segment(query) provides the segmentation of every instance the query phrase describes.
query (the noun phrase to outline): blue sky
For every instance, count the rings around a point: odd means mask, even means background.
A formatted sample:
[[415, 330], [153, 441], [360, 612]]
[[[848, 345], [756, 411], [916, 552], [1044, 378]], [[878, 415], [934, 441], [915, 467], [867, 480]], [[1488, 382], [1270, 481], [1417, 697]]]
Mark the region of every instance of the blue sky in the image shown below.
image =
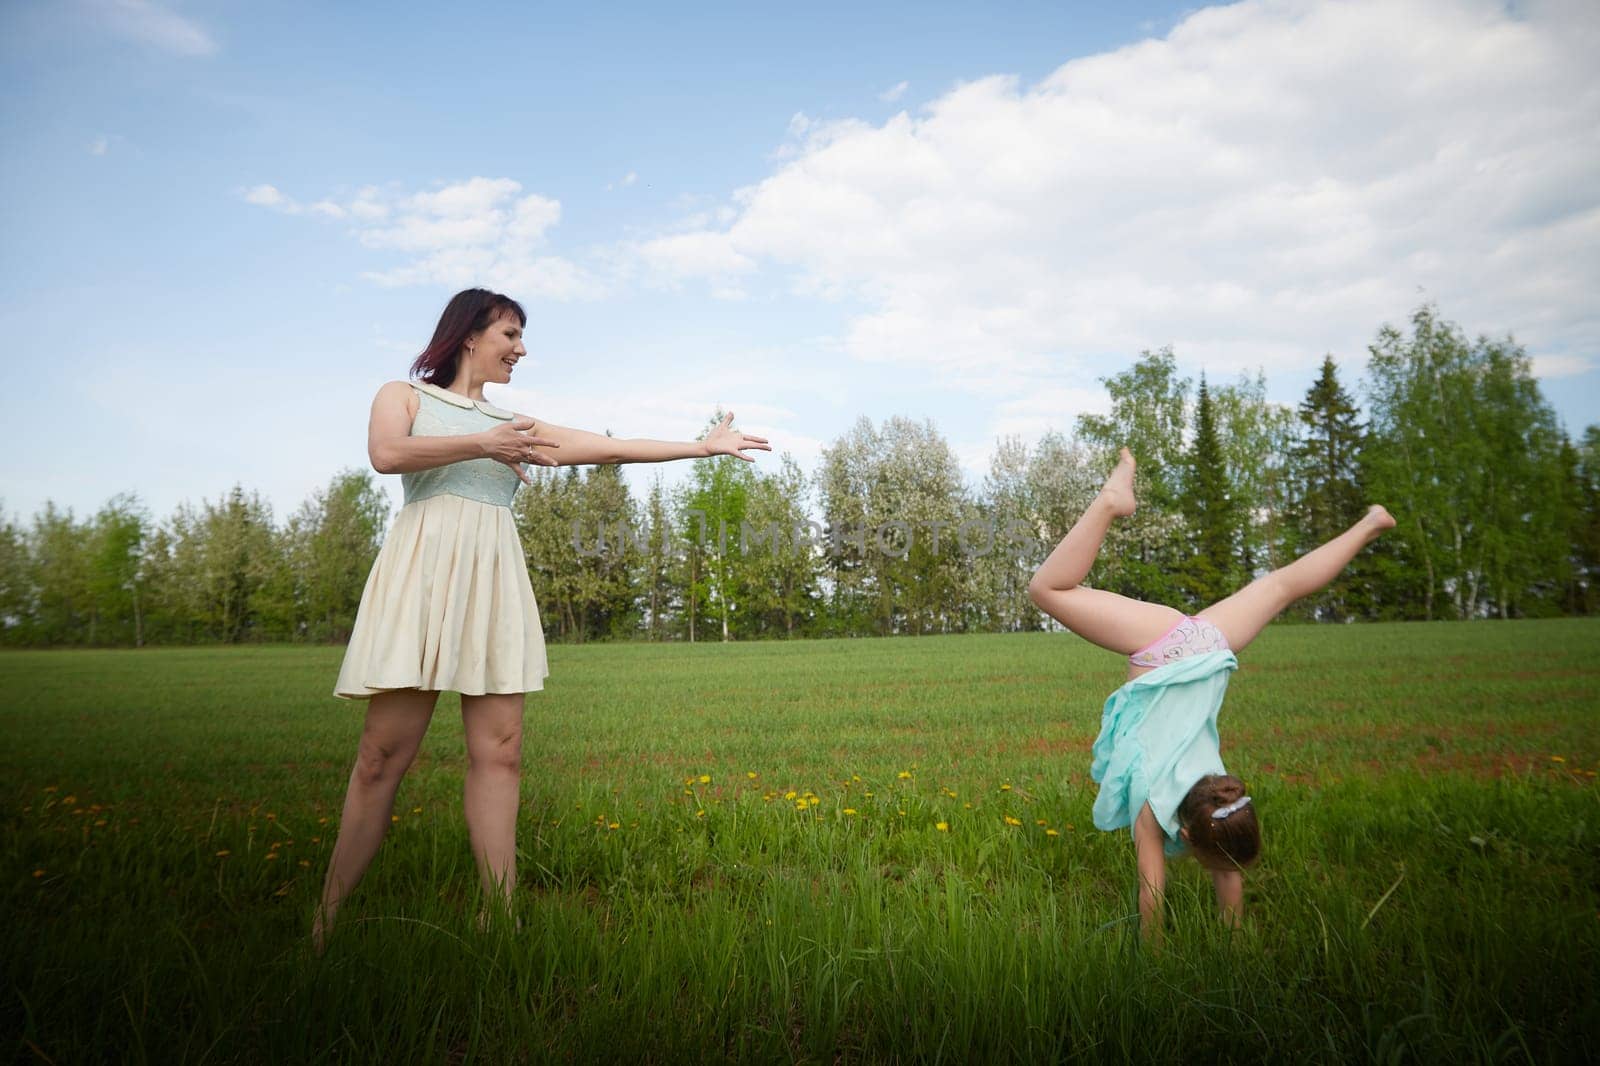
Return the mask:
[[1104, 402], [1097, 382], [1147, 349], [1172, 343], [1186, 372], [1224, 380], [1260, 367], [1274, 400], [1296, 403], [1330, 350], [1354, 384], [1373, 333], [1429, 298], [1470, 333], [1513, 334], [1533, 355], [1547, 394], [1574, 434], [1600, 414], [1600, 79], [1590, 72], [1600, 17], [1588, 2], [1252, 2], [1194, 10], [1170, 4], [842, 5], [476, 5], [469, 20], [437, 6], [14, 0], [1, 8], [0, 326], [11, 343], [4, 423], [13, 461], [0, 485], [4, 508], [26, 517], [48, 498], [84, 514], [118, 491], [136, 491], [157, 516], [240, 484], [265, 493], [281, 519], [340, 468], [364, 465], [366, 409], [378, 384], [402, 376], [452, 291], [473, 283], [506, 290], [528, 307], [530, 356], [499, 400], [542, 418], [632, 436], [689, 437], [719, 403], [807, 465], [859, 415], [933, 417], [977, 481], [999, 434], [1033, 438]]

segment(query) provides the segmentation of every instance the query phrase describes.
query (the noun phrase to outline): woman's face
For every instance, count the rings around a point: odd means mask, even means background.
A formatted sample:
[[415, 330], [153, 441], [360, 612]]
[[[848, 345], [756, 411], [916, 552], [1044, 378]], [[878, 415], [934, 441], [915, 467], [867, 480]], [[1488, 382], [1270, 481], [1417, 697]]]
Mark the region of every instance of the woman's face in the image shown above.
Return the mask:
[[505, 311], [483, 331], [468, 338], [466, 359], [478, 380], [488, 382], [509, 383], [513, 367], [527, 353], [522, 341], [523, 329], [516, 315]]

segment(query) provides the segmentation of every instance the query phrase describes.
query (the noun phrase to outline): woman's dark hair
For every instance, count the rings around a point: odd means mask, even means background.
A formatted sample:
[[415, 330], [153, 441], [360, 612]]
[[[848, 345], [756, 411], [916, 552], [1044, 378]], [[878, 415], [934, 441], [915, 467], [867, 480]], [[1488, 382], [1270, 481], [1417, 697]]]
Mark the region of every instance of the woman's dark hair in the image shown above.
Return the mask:
[[471, 334], [483, 331], [504, 314], [515, 314], [521, 325], [526, 326], [526, 315], [520, 304], [506, 296], [483, 289], [463, 290], [452, 297], [441, 316], [431, 342], [412, 364], [411, 374], [426, 382], [447, 388], [454, 380], [461, 347]]
[[1199, 780], [1189, 791], [1178, 807], [1179, 820], [1188, 832], [1188, 843], [1197, 858], [1210, 867], [1245, 867], [1254, 862], [1260, 853], [1260, 832], [1253, 802], [1236, 809], [1223, 818], [1213, 818], [1213, 811], [1234, 803], [1245, 796], [1244, 782], [1231, 775], [1208, 775]]

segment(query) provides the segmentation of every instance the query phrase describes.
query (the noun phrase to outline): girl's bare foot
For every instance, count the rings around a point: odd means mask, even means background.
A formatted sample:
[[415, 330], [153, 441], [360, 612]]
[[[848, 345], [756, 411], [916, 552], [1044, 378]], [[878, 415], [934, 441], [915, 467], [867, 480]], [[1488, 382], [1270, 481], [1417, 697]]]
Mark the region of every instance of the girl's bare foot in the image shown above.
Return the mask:
[[1125, 447], [1120, 450], [1119, 461], [1100, 491], [1098, 501], [1108, 506], [1112, 514], [1118, 516], [1130, 516], [1136, 511], [1136, 499], [1134, 489], [1135, 460], [1130, 451]]
[[1372, 505], [1366, 514], [1364, 520], [1379, 532], [1395, 527], [1396, 521], [1388, 511], [1381, 505]]

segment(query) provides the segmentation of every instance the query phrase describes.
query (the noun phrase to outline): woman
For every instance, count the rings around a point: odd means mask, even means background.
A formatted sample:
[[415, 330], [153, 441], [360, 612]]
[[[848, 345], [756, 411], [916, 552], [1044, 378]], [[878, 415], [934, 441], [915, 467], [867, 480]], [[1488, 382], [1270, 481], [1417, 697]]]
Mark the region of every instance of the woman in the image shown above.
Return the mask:
[[1221, 761], [1216, 721], [1236, 657], [1284, 608], [1330, 584], [1365, 546], [1396, 524], [1386, 509], [1376, 505], [1346, 532], [1191, 617], [1178, 610], [1083, 586], [1113, 520], [1135, 513], [1135, 458], [1123, 447], [1118, 464], [1095, 500], [1036, 572], [1028, 589], [1035, 604], [1081, 637], [1129, 659], [1128, 682], [1107, 700], [1092, 754], [1091, 776], [1100, 786], [1092, 815], [1099, 830], [1131, 830], [1140, 880], [1140, 925], [1148, 937], [1160, 935], [1167, 858], [1190, 853], [1209, 871], [1222, 919], [1237, 925], [1243, 912], [1243, 872], [1259, 854], [1260, 834], [1254, 806], [1240, 779], [1227, 773]]
[[488, 897], [509, 909], [516, 880], [515, 853], [524, 693], [540, 690], [548, 673], [539, 616], [509, 504], [521, 483], [531, 481], [525, 467], [662, 461], [729, 454], [753, 462], [744, 450], [772, 450], [765, 439], [735, 431], [731, 412], [701, 441], [622, 440], [518, 416], [483, 400], [485, 383], [508, 383], [524, 349], [525, 312], [513, 299], [481, 289], [470, 289], [450, 299], [430, 344], [411, 367], [418, 381], [386, 383], [374, 399], [369, 425], [369, 457], [377, 472], [401, 474], [405, 501], [369, 574], [334, 694], [370, 701], [313, 930], [313, 943], [320, 952], [342, 902], [361, 880], [387, 830], [398, 785], [414, 758], [441, 690], [460, 692], [468, 760], [463, 806], [480, 878]]

